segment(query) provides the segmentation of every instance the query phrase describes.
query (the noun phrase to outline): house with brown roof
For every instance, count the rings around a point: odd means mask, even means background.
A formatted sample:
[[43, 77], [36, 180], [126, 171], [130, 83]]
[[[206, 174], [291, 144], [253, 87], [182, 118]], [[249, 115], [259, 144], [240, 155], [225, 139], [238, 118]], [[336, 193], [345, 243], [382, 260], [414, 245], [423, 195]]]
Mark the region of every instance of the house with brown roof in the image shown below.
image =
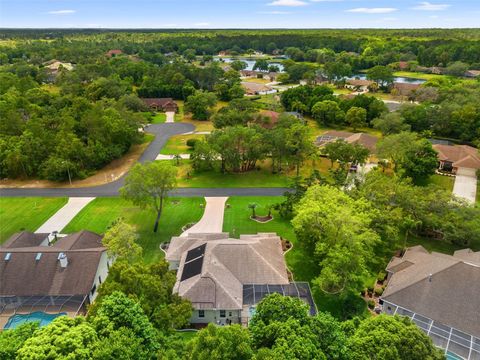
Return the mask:
[[363, 79], [350, 79], [346, 81], [345, 87], [352, 90], [361, 91], [365, 91], [369, 89], [367, 88], [375, 82], [373, 81]]
[[421, 87], [421, 84], [405, 83], [394, 82], [393, 84], [392, 93], [396, 93], [396, 95], [404, 96], [408, 97], [413, 95], [416, 90]]
[[425, 333], [431, 337], [435, 345], [459, 356], [463, 359], [480, 359], [480, 312], [480, 252], [474, 252], [469, 249], [455, 251], [453, 255], [448, 255], [434, 252], [430, 253], [420, 245], [407, 249], [402, 257], [394, 257], [387, 266], [388, 280], [385, 290], [381, 297], [383, 312], [392, 315], [409, 316]]
[[178, 110], [178, 106], [175, 101], [171, 98], [142, 98], [141, 100], [152, 110], [156, 111], [169, 112], [177, 112]]
[[62, 62], [55, 59], [51, 60], [43, 63], [43, 68], [46, 72], [48, 82], [54, 82], [58, 76], [62, 71], [69, 71], [73, 70], [74, 67], [72, 63], [66, 62]]
[[480, 70], [467, 70], [465, 73], [465, 77], [470, 78], [476, 78], [480, 76]]
[[263, 78], [263, 74], [260, 72], [255, 70], [251, 70], [243, 69], [244, 70], [240, 70], [240, 77], [243, 78], [257, 78], [258, 75], [262, 75]]
[[253, 82], [241, 82], [241, 85], [245, 91], [245, 94], [248, 96], [259, 95], [263, 95], [267, 94], [274, 93], [277, 91], [276, 90], [269, 86], [264, 84]]
[[375, 153], [376, 149], [376, 145], [378, 141], [377, 137], [364, 133], [355, 133], [344, 131], [339, 131], [331, 130], [333, 131], [328, 131], [321, 135], [316, 138], [315, 144], [320, 147], [324, 146], [328, 143], [335, 141], [339, 139], [342, 139], [351, 144], [359, 144], [369, 149], [371, 153]]
[[13, 314], [29, 314], [36, 311], [40, 311], [48, 313], [66, 313], [73, 316], [86, 310], [86, 305], [90, 304], [96, 298], [99, 285], [105, 280], [108, 274], [109, 260], [105, 248], [102, 244], [102, 236], [88, 231], [82, 231], [65, 236], [35, 233], [24, 231], [13, 235], [0, 248], [0, 329]]
[[107, 51], [106, 55], [111, 58], [112, 57], [118, 56], [123, 54], [123, 51], [118, 49], [113, 49], [108, 51]]
[[480, 156], [479, 152], [476, 148], [466, 145], [434, 144], [432, 147], [437, 151], [439, 162], [439, 170], [450, 171], [456, 174], [461, 169], [470, 169], [470, 172], [480, 169]]
[[225, 325], [235, 323], [247, 324], [255, 306], [262, 298], [271, 293], [276, 292], [286, 296], [294, 296], [302, 299], [308, 303], [312, 314], [317, 312], [307, 283], [300, 283], [290, 282], [283, 254], [282, 241], [275, 233], [261, 233], [254, 235], [241, 235], [239, 239], [229, 238], [228, 232], [219, 234], [190, 234], [186, 237], [173, 237], [166, 252], [166, 258], [173, 269], [177, 269], [177, 278], [174, 287], [174, 292], [191, 301], [194, 310], [191, 320], [191, 324], [200, 324], [213, 323]]

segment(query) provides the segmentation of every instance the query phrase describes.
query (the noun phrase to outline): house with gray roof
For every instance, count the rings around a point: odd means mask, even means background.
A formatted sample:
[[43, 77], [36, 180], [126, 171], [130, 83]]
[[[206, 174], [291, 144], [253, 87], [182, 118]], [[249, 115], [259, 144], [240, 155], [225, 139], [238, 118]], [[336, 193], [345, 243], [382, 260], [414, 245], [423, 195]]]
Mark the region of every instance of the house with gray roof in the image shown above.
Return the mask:
[[247, 324], [254, 311], [255, 306], [262, 298], [271, 293], [276, 292], [286, 296], [294, 296], [300, 298], [309, 304], [313, 315], [316, 311], [308, 283], [296, 283], [290, 281], [283, 253], [281, 238], [273, 233], [261, 233], [254, 235], [241, 235], [239, 239], [230, 239], [227, 232], [217, 234], [190, 234], [186, 237], [173, 237], [166, 253], [166, 258], [170, 263], [171, 269], [177, 269], [177, 278], [174, 287], [174, 292], [191, 301], [194, 311], [191, 320], [191, 324], [204, 324], [208, 323], [227, 324], [238, 323]]
[[96, 298], [99, 285], [105, 280], [108, 274], [109, 262], [106, 249], [102, 244], [103, 236], [87, 231], [82, 231], [64, 236], [35, 233], [24, 231], [13, 235], [0, 248], [0, 330], [10, 317], [16, 314], [28, 314], [39, 311], [51, 314], [65, 313], [74, 316], [86, 309], [86, 305], [90, 304]]
[[435, 252], [430, 253], [420, 245], [407, 249], [402, 257], [395, 257], [391, 260], [386, 269], [388, 273], [387, 286], [382, 296], [382, 308], [384, 313], [401, 315], [410, 317], [425, 333], [431, 337], [435, 345], [467, 360], [480, 359], [480, 253], [467, 249], [457, 251], [452, 255], [447, 255]]

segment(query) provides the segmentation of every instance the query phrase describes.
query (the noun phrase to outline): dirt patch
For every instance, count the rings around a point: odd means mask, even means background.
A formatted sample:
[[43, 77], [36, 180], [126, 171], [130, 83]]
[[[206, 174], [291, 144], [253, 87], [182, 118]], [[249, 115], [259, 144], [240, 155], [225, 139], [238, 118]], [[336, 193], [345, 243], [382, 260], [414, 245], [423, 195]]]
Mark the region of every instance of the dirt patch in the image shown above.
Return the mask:
[[93, 175], [85, 179], [79, 180], [73, 180], [71, 186], [68, 181], [66, 182], [56, 182], [47, 180], [31, 179], [26, 180], [8, 179], [0, 180], [0, 188], [75, 188], [88, 187], [106, 184], [114, 181], [118, 179], [128, 172], [132, 166], [136, 163], [150, 142], [146, 142], [138, 145], [133, 145], [129, 152], [121, 158], [114, 160], [103, 168], [99, 170]]

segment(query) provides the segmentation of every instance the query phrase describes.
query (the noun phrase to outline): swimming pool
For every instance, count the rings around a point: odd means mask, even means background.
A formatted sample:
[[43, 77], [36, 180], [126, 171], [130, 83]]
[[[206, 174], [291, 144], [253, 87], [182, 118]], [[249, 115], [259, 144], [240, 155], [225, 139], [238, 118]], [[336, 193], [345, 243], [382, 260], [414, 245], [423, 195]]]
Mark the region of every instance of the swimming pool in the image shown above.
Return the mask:
[[10, 317], [8, 321], [4, 327], [4, 329], [14, 329], [20, 325], [27, 322], [39, 322], [41, 327], [47, 325], [51, 322], [57, 317], [66, 315], [66, 313], [50, 314], [43, 312], [38, 311], [27, 314], [16, 314]]

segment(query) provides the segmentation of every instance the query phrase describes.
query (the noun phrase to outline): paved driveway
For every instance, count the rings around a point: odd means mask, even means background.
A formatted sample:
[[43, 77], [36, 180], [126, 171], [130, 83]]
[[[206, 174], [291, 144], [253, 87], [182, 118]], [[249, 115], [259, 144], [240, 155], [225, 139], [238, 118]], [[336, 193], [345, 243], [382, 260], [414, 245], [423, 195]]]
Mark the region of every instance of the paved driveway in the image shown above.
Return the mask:
[[51, 233], [54, 231], [60, 232], [88, 203], [95, 199], [94, 197], [81, 197], [77, 198], [69, 198], [68, 202], [41, 226], [34, 232], [38, 233]]
[[165, 113], [166, 115], [166, 119], [165, 123], [173, 123], [175, 122], [174, 118], [175, 116], [175, 112], [167, 112]]
[[224, 211], [225, 207], [225, 203], [228, 197], [205, 197], [206, 204], [203, 216], [195, 225], [188, 229], [179, 236], [182, 237], [187, 237], [189, 233], [221, 233], [223, 228]]
[[477, 182], [476, 170], [467, 168], [459, 168], [456, 175], [453, 191], [453, 195], [454, 194], [459, 197], [467, 200], [468, 202], [475, 203], [476, 198]]

